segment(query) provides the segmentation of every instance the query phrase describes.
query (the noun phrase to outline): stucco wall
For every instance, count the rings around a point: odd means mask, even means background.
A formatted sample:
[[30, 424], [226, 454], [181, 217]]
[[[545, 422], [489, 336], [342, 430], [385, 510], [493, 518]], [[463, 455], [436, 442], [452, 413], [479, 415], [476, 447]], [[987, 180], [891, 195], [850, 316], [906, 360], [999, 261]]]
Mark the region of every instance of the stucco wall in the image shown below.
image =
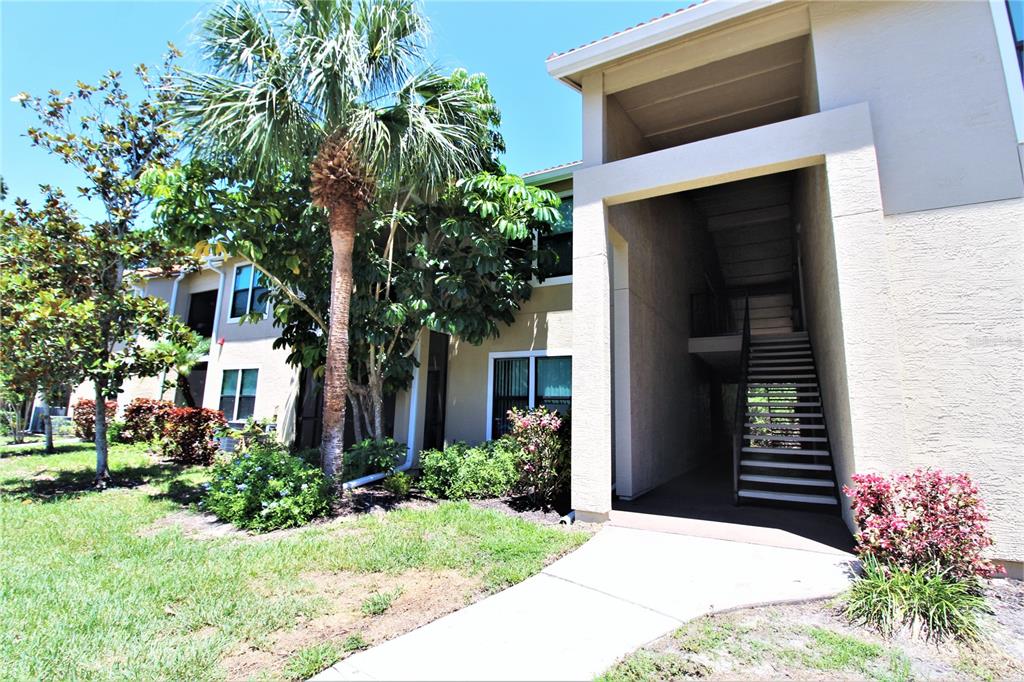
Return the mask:
[[809, 8], [821, 111], [860, 102], [870, 104], [886, 215], [1017, 197], [1024, 193], [1005, 78], [996, 43], [992, 14], [987, 2], [811, 2]]
[[630, 478], [623, 477], [620, 495], [636, 496], [701, 463], [710, 451], [710, 409], [707, 376], [697, 358], [688, 353], [690, 294], [704, 289], [704, 270], [715, 273], [713, 250], [701, 217], [681, 196], [669, 196], [610, 207], [608, 224], [628, 243], [629, 371], [630, 410]]
[[[853, 439], [850, 420], [847, 370], [835, 254], [835, 245], [825, 166], [819, 165], [799, 171], [795, 200], [797, 218], [800, 224], [800, 244], [803, 286], [808, 330], [814, 352], [823, 406], [836, 475], [840, 483], [850, 484], [850, 476], [855, 470]], [[843, 505], [844, 519], [852, 526], [851, 511]]]
[[1024, 405], [1021, 400], [1024, 370], [1024, 200], [1013, 200], [886, 217], [884, 225], [891, 266], [891, 290], [901, 365], [906, 453], [890, 450], [858, 453], [858, 470], [936, 466], [953, 471], [967, 471], [975, 478], [989, 507], [997, 544], [992, 553], [1001, 558], [1024, 560], [1024, 528], [1021, 524], [1024, 464], [1019, 446], [1024, 439]]
[[454, 337], [450, 343], [446, 411], [445, 438], [447, 442], [462, 440], [473, 443], [486, 439], [488, 394], [487, 389], [488, 363], [489, 353], [506, 351], [553, 350], [570, 354], [572, 345], [572, 286], [568, 285], [536, 286], [529, 301], [524, 302], [512, 325], [502, 325], [499, 337], [475, 346]]

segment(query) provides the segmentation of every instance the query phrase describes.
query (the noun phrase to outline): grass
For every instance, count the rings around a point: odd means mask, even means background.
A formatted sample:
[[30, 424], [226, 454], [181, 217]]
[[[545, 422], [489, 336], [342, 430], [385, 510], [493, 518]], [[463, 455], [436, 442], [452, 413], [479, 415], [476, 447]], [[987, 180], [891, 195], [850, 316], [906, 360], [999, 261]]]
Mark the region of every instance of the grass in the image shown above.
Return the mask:
[[902, 652], [819, 626], [807, 626], [772, 618], [744, 622], [737, 613], [698, 619], [689, 623], [655, 645], [636, 651], [598, 678], [602, 682], [638, 682], [642, 680], [670, 680], [705, 677], [713, 674], [726, 679], [759, 679], [767, 677], [834, 678], [872, 679], [881, 682], [905, 682], [911, 679], [910, 661]]
[[[110, 678], [215, 679], [225, 676], [219, 661], [241, 645], [263, 641], [269, 634], [324, 613], [330, 604], [304, 576], [313, 572], [399, 573], [412, 569], [451, 569], [479, 577], [493, 591], [519, 581], [538, 571], [551, 557], [581, 544], [587, 536], [539, 526], [518, 518], [457, 503], [353, 518], [254, 541], [228, 537], [200, 539], [186, 535], [179, 526], [153, 524], [195, 498], [206, 471], [154, 465], [141, 447], [112, 446], [110, 460], [114, 478], [132, 487], [114, 487], [100, 493], [91, 489], [93, 457], [89, 444], [64, 444], [55, 455], [40, 455], [38, 449], [0, 460], [0, 669], [6, 679]], [[335, 651], [322, 648], [298, 653], [289, 674], [314, 661], [318, 665]]]
[[367, 616], [374, 616], [381, 615], [387, 611], [402, 592], [401, 588], [395, 590], [386, 592], [375, 592], [363, 601], [360, 608], [363, 614]]
[[294, 653], [285, 666], [283, 676], [289, 680], [306, 680], [334, 664], [345, 652], [344, 648], [333, 642], [323, 642], [306, 647]]

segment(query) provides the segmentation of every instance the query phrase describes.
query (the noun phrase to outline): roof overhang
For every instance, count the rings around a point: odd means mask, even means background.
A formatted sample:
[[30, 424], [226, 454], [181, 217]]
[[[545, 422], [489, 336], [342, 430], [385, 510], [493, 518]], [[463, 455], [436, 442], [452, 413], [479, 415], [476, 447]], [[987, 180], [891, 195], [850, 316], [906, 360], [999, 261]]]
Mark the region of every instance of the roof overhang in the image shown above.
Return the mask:
[[572, 162], [553, 167], [526, 173], [521, 176], [528, 185], [536, 186], [548, 184], [572, 178], [573, 172], [583, 164], [581, 160]]
[[787, 0], [705, 0], [700, 4], [692, 6], [682, 11], [660, 17], [563, 53], [552, 55], [546, 62], [548, 73], [577, 90], [580, 86], [580, 74], [608, 63], [750, 13], [780, 4]]

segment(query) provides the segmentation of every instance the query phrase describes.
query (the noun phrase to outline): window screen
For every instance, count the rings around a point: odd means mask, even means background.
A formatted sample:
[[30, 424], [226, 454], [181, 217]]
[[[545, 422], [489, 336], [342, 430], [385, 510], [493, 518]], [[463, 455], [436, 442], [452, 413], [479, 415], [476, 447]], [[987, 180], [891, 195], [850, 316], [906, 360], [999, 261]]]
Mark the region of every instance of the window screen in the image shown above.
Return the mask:
[[496, 438], [508, 432], [509, 427], [507, 412], [514, 407], [527, 408], [530, 402], [529, 385], [530, 358], [525, 357], [519, 358], [499, 358], [494, 360], [493, 381], [492, 437]]

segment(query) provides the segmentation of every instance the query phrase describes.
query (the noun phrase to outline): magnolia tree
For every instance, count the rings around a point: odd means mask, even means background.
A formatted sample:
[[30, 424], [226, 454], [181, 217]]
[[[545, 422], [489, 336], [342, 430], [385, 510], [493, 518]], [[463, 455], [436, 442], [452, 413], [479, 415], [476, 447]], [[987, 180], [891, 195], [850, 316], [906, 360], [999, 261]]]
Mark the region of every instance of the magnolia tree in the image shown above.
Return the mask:
[[39, 126], [28, 129], [30, 141], [82, 172], [86, 182], [78, 189], [84, 200], [100, 204], [104, 218], [85, 223], [58, 190], [44, 188], [44, 208], [35, 210], [22, 200], [10, 224], [31, 240], [24, 247], [31, 255], [19, 254], [17, 276], [25, 278], [44, 276], [47, 270], [60, 287], [26, 291], [19, 303], [24, 314], [12, 322], [13, 332], [38, 349], [56, 346], [61, 352], [48, 353], [49, 372], [92, 382], [96, 399], [95, 435], [97, 485], [104, 485], [108, 477], [105, 401], [118, 395], [125, 380], [135, 376], [152, 376], [174, 366], [177, 346], [194, 347], [198, 340], [177, 317], [170, 315], [165, 301], [138, 295], [143, 284], [142, 273], [165, 274], [183, 265], [183, 254], [167, 245], [156, 231], [139, 227], [139, 214], [152, 199], [142, 191], [141, 178], [146, 171], [169, 163], [178, 145], [168, 119], [170, 70], [177, 53], [172, 47], [160, 73], [153, 76], [144, 65], [135, 70], [145, 96], [134, 102], [122, 85], [122, 73], [112, 71], [94, 86], [79, 82], [71, 95], [52, 90], [44, 99], [22, 93], [15, 98], [38, 115]]

